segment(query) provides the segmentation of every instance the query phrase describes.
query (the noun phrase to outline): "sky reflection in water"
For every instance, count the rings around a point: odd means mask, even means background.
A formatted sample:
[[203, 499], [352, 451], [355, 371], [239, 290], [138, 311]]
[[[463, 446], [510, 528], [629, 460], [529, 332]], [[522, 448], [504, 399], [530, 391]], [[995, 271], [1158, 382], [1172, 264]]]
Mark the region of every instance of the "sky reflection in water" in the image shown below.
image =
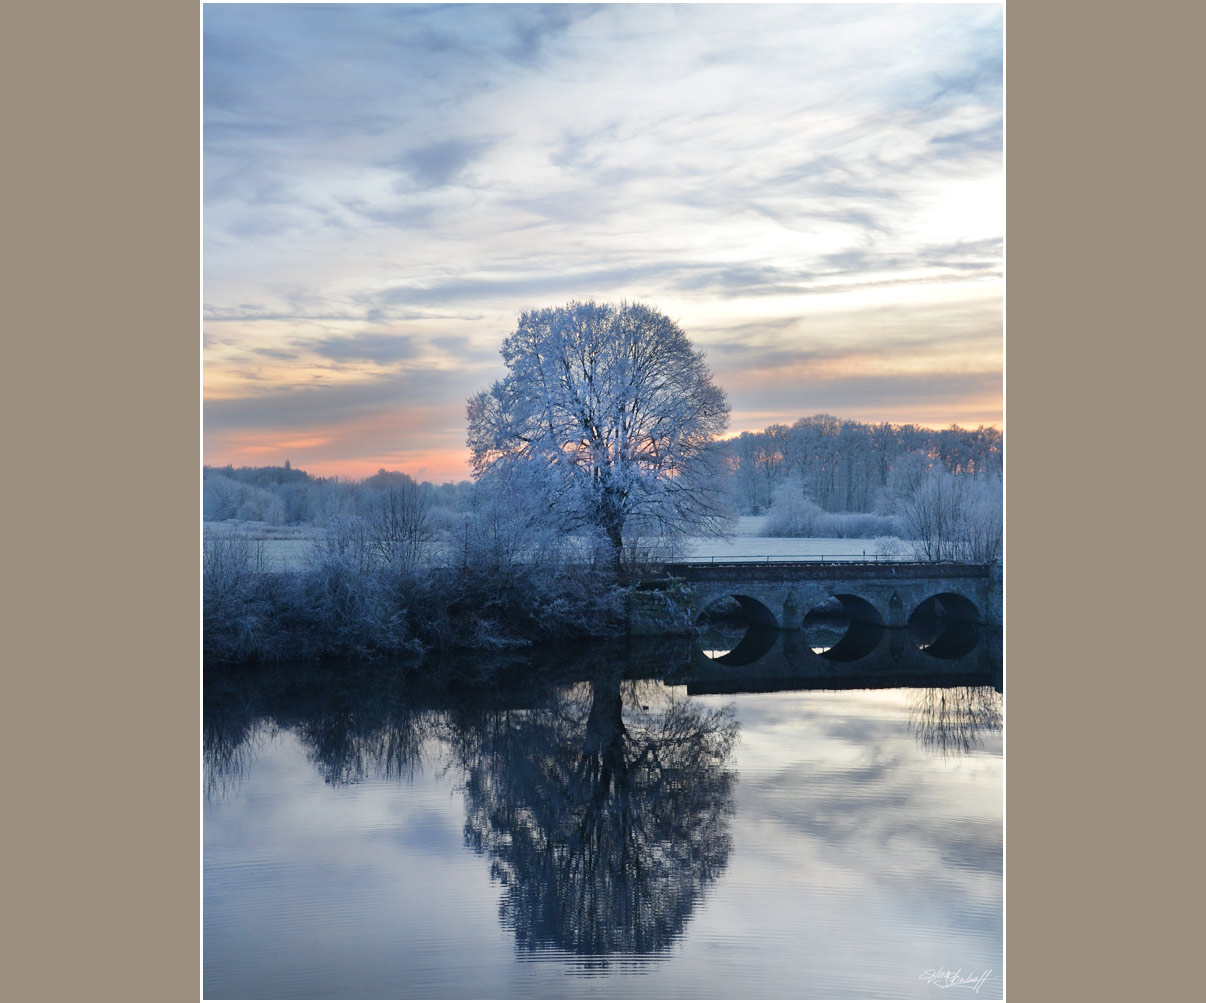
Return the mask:
[[929, 968], [993, 971], [979, 992], [953, 987], [943, 995], [999, 997], [1002, 952], [1001, 697], [990, 687], [795, 692], [687, 697], [683, 688], [607, 676], [561, 688], [535, 705], [412, 710], [390, 698], [274, 708], [229, 699], [206, 706], [205, 991], [207, 998], [600, 997], [604, 998], [845, 997], [930, 998], [936, 991], [920, 977]]

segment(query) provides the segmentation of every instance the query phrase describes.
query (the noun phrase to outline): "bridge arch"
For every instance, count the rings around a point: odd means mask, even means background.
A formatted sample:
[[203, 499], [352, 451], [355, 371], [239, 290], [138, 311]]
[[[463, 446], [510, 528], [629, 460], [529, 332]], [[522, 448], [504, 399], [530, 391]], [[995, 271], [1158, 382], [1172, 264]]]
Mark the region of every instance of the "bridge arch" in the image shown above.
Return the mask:
[[733, 600], [739, 605], [750, 625], [778, 629], [782, 625], [775, 609], [782, 604], [775, 601], [775, 597], [763, 594], [762, 590], [738, 587], [728, 588], [696, 589], [695, 618], [697, 622], [717, 603], [727, 600]]
[[746, 614], [751, 626], [776, 629], [780, 626], [778, 620], [770, 608], [758, 599], [750, 595], [733, 593], [733, 598], [739, 603]]
[[[877, 608], [864, 597], [852, 593], [834, 592], [824, 601], [813, 606], [805, 615], [801, 624], [806, 638], [815, 653], [830, 661], [843, 662], [853, 661], [867, 656], [877, 648], [883, 639], [886, 627], [883, 617]], [[830, 645], [822, 647], [812, 645], [812, 640], [822, 638], [822, 630], [832, 631], [841, 630], [841, 636]]]
[[[711, 660], [722, 664], [738, 666], [751, 664], [760, 659], [770, 651], [778, 637], [779, 623], [773, 611], [760, 599], [742, 592], [722, 592], [705, 597], [697, 607], [696, 626], [704, 626], [703, 653]], [[733, 622], [732, 611], [733, 602], [741, 610], [740, 627]], [[736, 644], [729, 647], [737, 629], [744, 629]], [[720, 625], [709, 621], [714, 613], [719, 615]], [[716, 643], [727, 647], [712, 647]]]
[[985, 627], [984, 618], [977, 604], [966, 596], [954, 591], [945, 591], [932, 594], [918, 602], [909, 616], [907, 624], [910, 640], [922, 651], [935, 658], [950, 659], [962, 657], [972, 651], [979, 642]]

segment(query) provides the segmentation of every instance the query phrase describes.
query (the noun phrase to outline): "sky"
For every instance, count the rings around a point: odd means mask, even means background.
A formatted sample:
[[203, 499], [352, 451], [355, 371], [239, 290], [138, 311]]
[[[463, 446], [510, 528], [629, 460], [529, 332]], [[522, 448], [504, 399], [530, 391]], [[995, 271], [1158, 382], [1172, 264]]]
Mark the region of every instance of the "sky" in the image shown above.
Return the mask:
[[469, 478], [465, 401], [506, 374], [498, 349], [524, 310], [587, 300], [649, 302], [679, 323], [729, 396], [732, 434], [823, 412], [852, 420], [1001, 426], [1003, 349], [1003, 24], [1000, 4], [204, 5], [203, 294], [204, 462], [213, 465], [291, 465], [321, 476], [363, 477], [385, 467], [438, 483]]

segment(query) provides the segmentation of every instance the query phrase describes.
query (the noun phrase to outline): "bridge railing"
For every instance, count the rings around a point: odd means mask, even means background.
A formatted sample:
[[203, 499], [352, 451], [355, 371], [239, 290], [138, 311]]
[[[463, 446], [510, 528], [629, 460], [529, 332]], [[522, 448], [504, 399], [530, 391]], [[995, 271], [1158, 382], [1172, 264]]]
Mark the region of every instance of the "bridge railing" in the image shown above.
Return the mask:
[[673, 563], [688, 564], [765, 563], [769, 564], [815, 562], [883, 563], [902, 564], [921, 564], [930, 562], [920, 562], [887, 555], [861, 553], [857, 554], [778, 555], [719, 555], [695, 556], [676, 559]]

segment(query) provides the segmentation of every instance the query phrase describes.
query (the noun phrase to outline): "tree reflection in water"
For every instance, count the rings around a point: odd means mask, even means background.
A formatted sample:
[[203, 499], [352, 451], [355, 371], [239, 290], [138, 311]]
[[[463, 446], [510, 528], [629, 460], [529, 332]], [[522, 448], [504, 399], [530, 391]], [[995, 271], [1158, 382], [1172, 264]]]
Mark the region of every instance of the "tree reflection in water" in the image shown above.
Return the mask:
[[727, 765], [739, 730], [733, 709], [708, 710], [655, 684], [623, 683], [617, 673], [564, 689], [533, 709], [492, 712], [456, 721], [450, 737], [466, 775], [466, 844], [491, 858], [491, 875], [506, 887], [500, 911], [504, 926], [514, 931], [521, 952], [553, 948], [580, 955], [646, 955], [666, 950], [682, 932], [698, 898], [724, 869], [730, 852], [733, 772]]
[[206, 796], [216, 802], [236, 792], [240, 780], [259, 744], [278, 732], [293, 733], [325, 783], [337, 786], [362, 782], [366, 779], [409, 780], [422, 761], [424, 743], [439, 732], [436, 716], [407, 699], [399, 677], [386, 672], [332, 673], [311, 667], [248, 672], [241, 678], [213, 672], [206, 685], [203, 743]]
[[225, 718], [206, 714], [202, 734], [204, 792], [207, 800], [217, 802], [237, 794], [242, 780], [253, 762], [262, 733], [255, 721], [244, 717]]
[[332, 714], [314, 718], [295, 724], [295, 732], [305, 747], [308, 758], [321, 773], [325, 782], [336, 786], [359, 783], [368, 778], [384, 780], [411, 780], [422, 757], [423, 742], [432, 734], [430, 716], [406, 709], [378, 715], [369, 720], [361, 720], [350, 714]]
[[1002, 728], [1002, 694], [991, 686], [959, 686], [910, 690], [910, 726], [919, 743], [926, 749], [945, 758], [965, 755], [982, 746], [982, 733], [1000, 732]]

